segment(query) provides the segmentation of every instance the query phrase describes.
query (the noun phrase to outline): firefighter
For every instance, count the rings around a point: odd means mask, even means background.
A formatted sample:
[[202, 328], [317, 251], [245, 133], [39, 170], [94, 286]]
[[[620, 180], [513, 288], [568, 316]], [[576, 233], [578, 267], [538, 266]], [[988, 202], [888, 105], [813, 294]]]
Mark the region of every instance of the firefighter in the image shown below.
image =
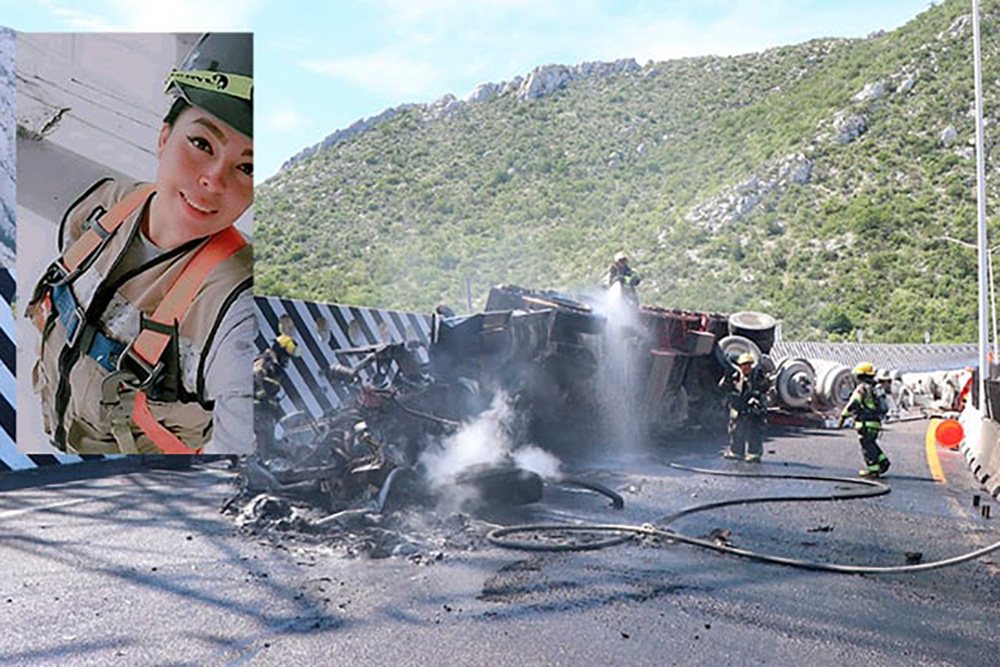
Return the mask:
[[885, 407], [884, 414], [884, 420], [888, 421], [892, 419], [898, 418], [898, 411], [895, 400], [893, 396], [892, 387], [893, 380], [889, 369], [879, 369], [876, 375], [875, 393], [877, 403]]
[[615, 254], [613, 263], [609, 266], [602, 279], [602, 286], [608, 290], [617, 283], [620, 283], [623, 296], [634, 305], [638, 305], [637, 287], [641, 281], [641, 277], [629, 265], [629, 259], [625, 251], [620, 251]]
[[66, 452], [86, 454], [197, 454], [210, 439], [217, 453], [248, 453], [253, 438], [251, 359], [256, 326], [252, 298], [252, 248], [233, 225], [251, 205], [253, 196], [253, 107], [252, 34], [210, 33], [202, 35], [179, 67], [167, 76], [167, 93], [175, 97], [158, 133], [156, 181], [152, 184], [125, 183], [107, 177], [90, 187], [65, 212], [59, 230], [60, 254], [38, 282], [25, 312], [41, 333], [40, 353], [32, 373], [33, 387], [41, 401], [45, 430], [55, 447]]
[[890, 466], [890, 461], [877, 443], [882, 420], [887, 412], [885, 400], [875, 386], [875, 370], [872, 363], [866, 361], [858, 364], [853, 370], [858, 382], [855, 389], [839, 418], [838, 427], [842, 427], [847, 417], [853, 417], [854, 426], [857, 431], [866, 467], [859, 471], [859, 476], [874, 478], [886, 473]]
[[723, 453], [724, 457], [730, 459], [744, 458], [748, 462], [760, 462], [762, 455], [762, 447], [767, 409], [767, 400], [766, 395], [769, 389], [769, 380], [761, 368], [755, 365], [753, 353], [745, 352], [736, 359], [737, 369], [723, 377], [719, 384], [728, 392], [727, 396], [730, 415], [728, 429], [729, 446]]
[[322, 350], [332, 347], [332, 337], [327, 319], [323, 315], [318, 315], [315, 320], [316, 326], [316, 341]]
[[267, 446], [273, 443], [274, 428], [282, 415], [279, 398], [283, 388], [284, 372], [290, 358], [296, 354], [297, 347], [293, 339], [286, 334], [279, 334], [271, 346], [253, 361], [254, 405], [254, 428], [259, 448], [266, 450]]

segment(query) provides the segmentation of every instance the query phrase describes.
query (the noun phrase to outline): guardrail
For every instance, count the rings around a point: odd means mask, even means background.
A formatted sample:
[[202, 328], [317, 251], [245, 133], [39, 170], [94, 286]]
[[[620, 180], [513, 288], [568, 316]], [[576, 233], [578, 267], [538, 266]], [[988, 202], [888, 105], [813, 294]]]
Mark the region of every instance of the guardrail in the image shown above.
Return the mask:
[[1000, 408], [1000, 382], [993, 381], [987, 383], [987, 393], [988, 399], [985, 414], [976, 409], [966, 410], [961, 417], [966, 436], [960, 448], [965, 456], [974, 478], [983, 485], [989, 494], [996, 498], [1000, 498]]
[[[333, 304], [324, 304], [293, 299], [259, 296], [254, 298], [257, 309], [259, 331], [255, 342], [259, 351], [263, 351], [280, 333], [282, 316], [288, 316], [286, 322], [292, 327], [291, 334], [297, 344], [297, 354], [285, 370], [286, 375], [285, 390], [281, 399], [284, 412], [303, 411], [317, 419], [326, 411], [336, 408], [345, 397], [343, 389], [330, 384], [323, 372], [335, 361], [334, 350], [369, 345], [417, 340], [426, 346], [430, 337], [431, 315]], [[428, 361], [425, 348], [417, 352], [421, 363]], [[323, 333], [318, 325], [323, 319], [327, 324], [327, 333]], [[370, 379], [369, 370], [361, 371], [361, 379]]]

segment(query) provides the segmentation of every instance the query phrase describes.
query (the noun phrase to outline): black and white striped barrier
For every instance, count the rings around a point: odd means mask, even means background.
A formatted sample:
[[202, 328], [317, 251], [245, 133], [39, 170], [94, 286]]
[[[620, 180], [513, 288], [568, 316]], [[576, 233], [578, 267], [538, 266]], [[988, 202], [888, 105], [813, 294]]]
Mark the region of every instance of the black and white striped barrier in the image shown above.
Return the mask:
[[0, 415], [0, 470], [24, 467], [32, 467], [30, 459], [16, 452], [16, 415], [15, 411], [16, 399], [16, 351], [15, 344], [16, 336], [11, 303], [13, 299], [16, 284], [12, 275], [8, 270], [0, 269], [0, 296], [3, 300], [0, 304]]
[[[431, 320], [429, 315], [338, 305], [331, 305], [270, 297], [255, 297], [259, 328], [256, 344], [260, 352], [278, 336], [280, 317], [289, 316], [299, 351], [286, 370], [287, 380], [281, 406], [285, 412], [304, 411], [315, 419], [339, 405], [345, 394], [326, 380], [324, 370], [336, 362], [334, 350], [386, 343], [417, 341], [423, 345], [417, 352], [420, 362], [427, 362], [426, 345], [429, 341]], [[59, 454], [22, 454], [16, 449], [15, 414], [16, 397], [15, 328], [11, 305], [15, 291], [15, 280], [10, 272], [0, 269], [0, 294], [4, 300], [0, 307], [0, 441], [0, 471], [21, 470], [43, 466], [119, 457], [87, 456]], [[323, 318], [329, 326], [326, 335], [320, 340], [318, 323]], [[369, 379], [371, 371], [367, 369], [360, 372], [362, 379]], [[355, 364], [358, 358], [338, 361]]]
[[[1000, 499], [1000, 382], [992, 381], [987, 384], [987, 408], [985, 413], [975, 406], [975, 396], [959, 417], [965, 436], [960, 448], [966, 459], [974, 478], [994, 497]], [[973, 389], [978, 395], [978, 388]]]
[[79, 462], [86, 460], [100, 460], [108, 457], [96, 455], [40, 454], [25, 455], [16, 449], [16, 337], [12, 306], [16, 284], [14, 274], [8, 270], [0, 268], [0, 296], [3, 300], [0, 304], [0, 471], [21, 470], [45, 466]]
[[[426, 362], [431, 324], [431, 315], [339, 305], [322, 304], [294, 299], [257, 296], [255, 300], [258, 318], [257, 349], [262, 352], [281, 332], [280, 319], [285, 315], [290, 316], [291, 334], [297, 345], [297, 354], [286, 369], [285, 389], [281, 401], [285, 414], [300, 410], [315, 419], [338, 407], [345, 396], [343, 389], [333, 385], [325, 378], [325, 370], [335, 363], [349, 365], [358, 361], [358, 356], [351, 359], [337, 359], [334, 354], [336, 350], [388, 343], [416, 341], [422, 344], [416, 353], [420, 362]], [[370, 379], [371, 369], [363, 369], [360, 374], [362, 379]], [[327, 323], [327, 333], [323, 336], [319, 324], [322, 319]]]

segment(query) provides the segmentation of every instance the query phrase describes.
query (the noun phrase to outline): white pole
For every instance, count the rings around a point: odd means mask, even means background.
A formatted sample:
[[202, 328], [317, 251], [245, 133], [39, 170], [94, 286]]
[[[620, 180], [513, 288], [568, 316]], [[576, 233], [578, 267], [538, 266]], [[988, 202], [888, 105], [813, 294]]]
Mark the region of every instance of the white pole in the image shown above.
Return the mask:
[[973, 18], [976, 130], [977, 205], [978, 213], [978, 247], [979, 269], [978, 287], [979, 299], [979, 370], [980, 379], [979, 388], [980, 403], [979, 407], [984, 417], [988, 415], [988, 404], [986, 390], [989, 370], [988, 357], [988, 333], [989, 325], [987, 309], [987, 252], [985, 201], [985, 177], [983, 139], [982, 67], [980, 45], [979, 4], [978, 0], [973, 0]]
[[992, 365], [1000, 363], [1000, 353], [998, 353], [998, 346], [1000, 346], [1000, 335], [997, 328], [996, 304], [995, 283], [993, 264], [993, 248], [988, 253], [988, 272], [990, 303], [990, 307], [992, 319], [992, 362], [990, 370], [992, 380]]

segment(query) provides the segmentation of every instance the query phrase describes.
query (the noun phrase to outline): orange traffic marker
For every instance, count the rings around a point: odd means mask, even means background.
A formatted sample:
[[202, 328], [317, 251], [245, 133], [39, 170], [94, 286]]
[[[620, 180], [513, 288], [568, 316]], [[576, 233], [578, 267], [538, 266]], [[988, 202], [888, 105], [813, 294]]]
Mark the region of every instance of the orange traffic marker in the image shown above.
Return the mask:
[[951, 449], [957, 449], [964, 438], [964, 429], [958, 421], [953, 419], [947, 419], [942, 421], [935, 427], [935, 438], [939, 444], [943, 447]]

